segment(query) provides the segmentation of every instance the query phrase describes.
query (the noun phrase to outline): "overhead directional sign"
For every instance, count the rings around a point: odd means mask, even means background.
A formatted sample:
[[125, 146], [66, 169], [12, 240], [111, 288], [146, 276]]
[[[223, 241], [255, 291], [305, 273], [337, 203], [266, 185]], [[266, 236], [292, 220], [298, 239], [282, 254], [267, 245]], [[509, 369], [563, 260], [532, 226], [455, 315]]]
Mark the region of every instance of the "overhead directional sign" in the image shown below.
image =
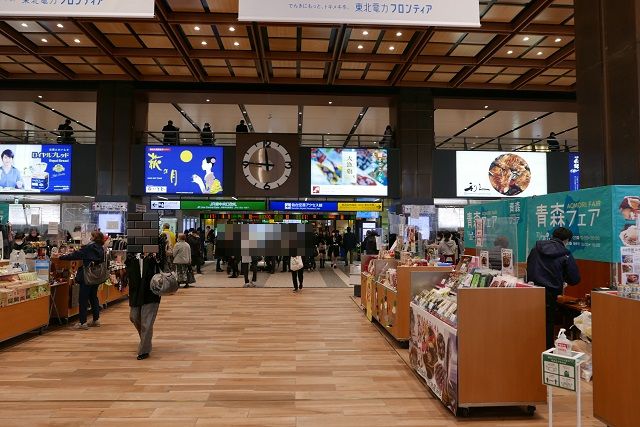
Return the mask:
[[23, 17], [30, 16], [44, 17], [49, 16], [76, 17], [101, 17], [124, 18], [154, 18], [154, 0], [0, 0], [0, 16], [19, 16]]
[[211, 201], [183, 200], [181, 203], [181, 209], [186, 210], [204, 210], [227, 211], [266, 211], [266, 201]]
[[467, 26], [480, 27], [479, 0], [440, 0], [420, 1], [383, 0], [373, 1], [349, 0], [310, 0], [302, 1], [280, 0], [239, 0], [239, 10], [238, 19], [242, 21], [316, 23], [367, 24], [426, 26]]
[[180, 203], [180, 201], [170, 201], [156, 200], [152, 200], [151, 203], [151, 209], [154, 210], [178, 210], [181, 208]]

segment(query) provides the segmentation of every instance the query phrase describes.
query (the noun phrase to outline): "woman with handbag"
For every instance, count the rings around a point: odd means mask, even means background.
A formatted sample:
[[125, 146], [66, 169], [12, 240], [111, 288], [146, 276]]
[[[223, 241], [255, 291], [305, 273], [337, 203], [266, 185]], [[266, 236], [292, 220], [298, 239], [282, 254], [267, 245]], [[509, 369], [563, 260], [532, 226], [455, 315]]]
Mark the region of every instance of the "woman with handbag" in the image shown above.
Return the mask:
[[302, 290], [303, 286], [304, 273], [305, 265], [305, 259], [301, 256], [294, 256], [290, 258], [289, 265], [289, 269], [291, 273], [292, 277], [292, 281], [294, 289], [293, 292], [297, 292]]
[[173, 249], [173, 263], [176, 267], [177, 279], [179, 284], [184, 284], [184, 288], [189, 288], [191, 283], [195, 283], [195, 280], [192, 268], [192, 247], [187, 243], [185, 234], [181, 233], [178, 236], [178, 240]]
[[[70, 254], [60, 256], [60, 260], [81, 260], [82, 264], [77, 271], [75, 281], [80, 285], [79, 296], [79, 322], [76, 326], [76, 329], [85, 330], [89, 327], [100, 327], [100, 304], [97, 294], [100, 283], [88, 283], [86, 271], [95, 267], [108, 267], [106, 265], [102, 266], [101, 264], [106, 262], [104, 245], [105, 241], [103, 233], [94, 230], [91, 234], [91, 242], [80, 249]], [[93, 319], [92, 322], [87, 323], [87, 314], [89, 303], [91, 307]], [[103, 282], [107, 280], [109, 269], [105, 269], [107, 274]], [[94, 277], [89, 281], [101, 281]]]

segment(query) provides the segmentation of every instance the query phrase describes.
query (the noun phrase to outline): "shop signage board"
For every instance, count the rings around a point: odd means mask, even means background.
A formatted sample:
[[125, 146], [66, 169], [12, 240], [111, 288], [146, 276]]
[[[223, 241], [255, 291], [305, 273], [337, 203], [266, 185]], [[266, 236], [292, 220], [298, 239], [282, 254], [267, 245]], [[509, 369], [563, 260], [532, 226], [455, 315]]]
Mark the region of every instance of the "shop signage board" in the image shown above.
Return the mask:
[[266, 201], [205, 201], [190, 200], [188, 201], [181, 201], [181, 210], [204, 210], [227, 211], [266, 211]]
[[579, 153], [569, 153], [569, 191], [575, 191], [580, 189], [580, 168]]
[[571, 352], [575, 355], [570, 357], [566, 356], [553, 355], [554, 349], [542, 353], [543, 373], [543, 384], [554, 387], [576, 392], [576, 385], [580, 377], [579, 367], [580, 368], [579, 358], [584, 354], [582, 353]]
[[9, 220], [9, 204], [7, 203], [0, 203], [0, 223], [7, 223]]
[[411, 337], [409, 349], [410, 365], [425, 381], [434, 394], [442, 401], [445, 406], [455, 414], [457, 410], [458, 395], [457, 336], [457, 330], [448, 324], [432, 315], [418, 305], [411, 303], [411, 315], [410, 319]]
[[479, 0], [431, 0], [427, 2], [402, 2], [395, 0], [366, 1], [346, 0], [311, 0], [303, 1], [277, 0], [239, 0], [238, 21], [276, 22], [315, 23], [364, 24], [428, 26], [455, 26], [480, 27]]
[[360, 211], [375, 212], [381, 212], [383, 207], [383, 202], [338, 202], [338, 212], [356, 212]]
[[92, 210], [96, 212], [128, 212], [128, 202], [96, 202], [92, 204]]
[[25, 17], [29, 16], [44, 17], [50, 16], [73, 17], [101, 17], [124, 18], [154, 18], [154, 0], [36, 0], [1, 0], [0, 5], [0, 16], [18, 16]]
[[135, 204], [135, 209], [136, 213], [146, 213], [147, 211], [147, 206], [143, 204]]
[[180, 201], [170, 201], [156, 200], [152, 200], [150, 206], [151, 206], [151, 210], [178, 210], [181, 208]]

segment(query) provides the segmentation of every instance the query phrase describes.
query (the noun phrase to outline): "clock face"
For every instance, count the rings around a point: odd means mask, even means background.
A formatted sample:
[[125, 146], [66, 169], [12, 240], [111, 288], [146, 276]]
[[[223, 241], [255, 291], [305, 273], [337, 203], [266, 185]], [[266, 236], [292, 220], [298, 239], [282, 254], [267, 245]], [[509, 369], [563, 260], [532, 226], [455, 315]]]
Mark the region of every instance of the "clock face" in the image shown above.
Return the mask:
[[261, 141], [249, 147], [243, 156], [242, 167], [244, 176], [251, 185], [264, 190], [269, 190], [277, 188], [283, 185], [288, 179], [292, 171], [292, 158], [284, 146], [272, 141]]

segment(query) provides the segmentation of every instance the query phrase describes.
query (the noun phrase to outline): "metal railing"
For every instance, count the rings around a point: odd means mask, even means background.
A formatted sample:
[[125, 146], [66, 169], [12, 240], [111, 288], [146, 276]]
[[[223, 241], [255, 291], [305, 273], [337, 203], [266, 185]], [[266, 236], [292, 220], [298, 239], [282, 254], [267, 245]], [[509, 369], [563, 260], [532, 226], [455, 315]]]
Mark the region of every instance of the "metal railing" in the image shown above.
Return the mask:
[[69, 131], [49, 130], [30, 130], [0, 129], [0, 142], [3, 144], [95, 144], [96, 132], [92, 130], [73, 130], [71, 135], [66, 134]]
[[[534, 151], [546, 152], [550, 151], [546, 138], [519, 138], [491, 137], [471, 137], [439, 136], [435, 138], [436, 142], [436, 149], [447, 150], [474, 151]], [[577, 152], [579, 148], [578, 140], [557, 138], [560, 147], [559, 150], [569, 152]]]
[[[203, 137], [200, 132], [185, 132], [179, 131], [176, 135], [171, 132], [164, 133], [161, 131], [151, 131], [143, 133], [142, 143], [153, 145], [163, 144], [180, 145], [197, 145], [210, 144], [218, 146], [235, 146], [238, 133], [232, 132], [214, 132], [213, 137], [207, 136]], [[303, 133], [298, 135], [300, 146], [315, 147], [377, 147], [384, 143], [384, 135], [357, 135], [339, 134]]]

